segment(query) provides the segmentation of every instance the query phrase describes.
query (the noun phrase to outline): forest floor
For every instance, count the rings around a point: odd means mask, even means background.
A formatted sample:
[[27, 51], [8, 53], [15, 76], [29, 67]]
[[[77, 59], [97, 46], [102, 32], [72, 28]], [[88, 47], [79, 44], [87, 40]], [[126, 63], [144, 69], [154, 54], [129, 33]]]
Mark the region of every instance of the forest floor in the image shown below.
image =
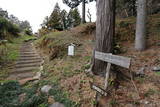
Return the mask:
[[[67, 107], [93, 107], [95, 103], [95, 98], [96, 92], [90, 88], [90, 82], [92, 82], [103, 88], [104, 82], [104, 78], [99, 76], [91, 75], [86, 72], [90, 67], [91, 60], [94, 41], [95, 27], [95, 23], [88, 23], [84, 25], [81, 25], [68, 31], [58, 32], [51, 32], [43, 36], [34, 42], [34, 44], [41, 55], [44, 59], [44, 71], [43, 69], [41, 80], [37, 82], [30, 82], [23, 87], [19, 86], [17, 82], [13, 81], [9, 82], [3, 82], [3, 85], [0, 85], [0, 91], [2, 96], [0, 96], [0, 102], [4, 102], [8, 107], [13, 107], [6, 104], [15, 104], [19, 101], [22, 101], [14, 107], [18, 106], [25, 107], [25, 106], [36, 107], [48, 107], [48, 105], [58, 102], [63, 103]], [[132, 58], [130, 70], [136, 74], [133, 81], [129, 80], [119, 80], [120, 85], [116, 91], [112, 91], [112, 95], [107, 100], [109, 106], [114, 107], [160, 107], [160, 72], [152, 71], [153, 67], [159, 67], [160, 65], [160, 14], [149, 17], [149, 21], [147, 25], [148, 28], [147, 33], [147, 48], [144, 52], [135, 51], [134, 46], [135, 22], [135, 18], [133, 17], [125, 19], [121, 19], [117, 20], [116, 29], [116, 43], [114, 51], [115, 54]], [[67, 48], [71, 43], [75, 43], [75, 56], [67, 56]], [[49, 85], [53, 87], [48, 94], [44, 95], [40, 93], [40, 88], [45, 85]], [[120, 69], [124, 74], [128, 71], [125, 68], [124, 70]], [[10, 93], [2, 93], [6, 88]], [[16, 88], [9, 89], [10, 86], [16, 86]], [[9, 96], [3, 97], [6, 95], [13, 95]], [[16, 100], [10, 100], [14, 98]], [[12, 89], [13, 93], [11, 91]]]

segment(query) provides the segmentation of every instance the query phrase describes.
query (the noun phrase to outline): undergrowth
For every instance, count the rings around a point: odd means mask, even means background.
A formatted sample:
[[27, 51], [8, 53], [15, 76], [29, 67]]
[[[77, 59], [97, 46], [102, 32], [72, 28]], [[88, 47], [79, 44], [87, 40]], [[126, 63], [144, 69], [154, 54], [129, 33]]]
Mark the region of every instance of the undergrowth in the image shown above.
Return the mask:
[[[26, 87], [21, 87], [17, 81], [3, 81], [2, 83], [1, 81], [0, 90], [0, 107], [39, 107], [37, 106], [45, 102], [46, 100], [45, 101], [45, 96], [41, 95], [43, 94], [37, 95], [37, 91], [38, 87], [34, 86], [25, 88]], [[25, 98], [21, 102], [20, 95], [21, 95], [24, 94]]]
[[[62, 91], [58, 85], [58, 83], [56, 82], [42, 80], [35, 84], [29, 84], [23, 87], [19, 85], [20, 84], [16, 81], [1, 81], [0, 84], [0, 107], [48, 107], [48, 95], [47, 95], [38, 91], [41, 89], [39, 88], [45, 85], [49, 84], [53, 87], [50, 91], [49, 94], [50, 96], [54, 96], [55, 101], [62, 103], [66, 106], [64, 107], [78, 107], [78, 104], [74, 102], [69, 99], [68, 98], [68, 94]], [[24, 96], [23, 100], [20, 96], [21, 96], [24, 95]]]

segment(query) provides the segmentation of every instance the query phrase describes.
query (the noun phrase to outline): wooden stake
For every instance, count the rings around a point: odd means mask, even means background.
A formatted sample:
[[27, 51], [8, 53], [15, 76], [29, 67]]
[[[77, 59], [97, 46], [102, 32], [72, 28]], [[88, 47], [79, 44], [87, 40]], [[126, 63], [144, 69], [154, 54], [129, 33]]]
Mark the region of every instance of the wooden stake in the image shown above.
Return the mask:
[[104, 89], [106, 90], [108, 86], [108, 82], [109, 76], [110, 71], [111, 63], [109, 63], [108, 62], [106, 71], [105, 82]]

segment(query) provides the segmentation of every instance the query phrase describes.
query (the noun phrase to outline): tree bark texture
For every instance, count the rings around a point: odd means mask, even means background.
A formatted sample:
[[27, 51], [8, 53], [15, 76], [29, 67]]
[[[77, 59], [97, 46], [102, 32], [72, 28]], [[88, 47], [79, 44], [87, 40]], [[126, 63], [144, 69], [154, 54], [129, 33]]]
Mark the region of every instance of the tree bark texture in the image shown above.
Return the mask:
[[[113, 43], [113, 39], [115, 32], [115, 0], [97, 0], [97, 13], [96, 30], [96, 38], [95, 47], [94, 51], [105, 52], [103, 53], [108, 53], [112, 52]], [[95, 74], [103, 74], [103, 76], [106, 71], [107, 63], [96, 59], [95, 60], [93, 56], [92, 65], [91, 71]], [[93, 55], [94, 57], [94, 54]]]
[[141, 51], [145, 50], [146, 46], [146, 20], [147, 12], [146, 3], [147, 5], [146, 0], [138, 0], [137, 16], [136, 28], [136, 32], [135, 45], [135, 49]]
[[84, 24], [86, 22], [85, 19], [85, 3], [86, 5], [85, 0], [83, 0], [82, 3], [82, 23]]

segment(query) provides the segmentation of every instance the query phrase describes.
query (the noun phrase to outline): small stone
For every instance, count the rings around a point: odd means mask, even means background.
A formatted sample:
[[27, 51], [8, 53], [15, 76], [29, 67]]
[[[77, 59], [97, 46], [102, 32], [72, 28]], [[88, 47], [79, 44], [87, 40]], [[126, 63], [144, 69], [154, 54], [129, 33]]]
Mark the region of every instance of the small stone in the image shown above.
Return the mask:
[[19, 95], [19, 100], [21, 103], [25, 100], [26, 96], [26, 93], [23, 93]]
[[149, 104], [149, 102], [147, 101], [145, 101], [144, 104]]
[[66, 107], [64, 105], [58, 102], [55, 103], [49, 106], [50, 107]]
[[32, 78], [36, 79], [40, 79], [42, 73], [41, 72], [37, 72], [36, 74], [37, 75]]
[[43, 71], [43, 66], [40, 66], [40, 71]]
[[49, 96], [48, 101], [49, 104], [51, 104], [55, 103], [54, 97], [53, 96]]
[[153, 69], [151, 70], [156, 71], [160, 71], [160, 67], [153, 67]]
[[48, 94], [50, 90], [52, 87], [50, 85], [46, 85], [41, 88], [41, 92], [44, 93]]

